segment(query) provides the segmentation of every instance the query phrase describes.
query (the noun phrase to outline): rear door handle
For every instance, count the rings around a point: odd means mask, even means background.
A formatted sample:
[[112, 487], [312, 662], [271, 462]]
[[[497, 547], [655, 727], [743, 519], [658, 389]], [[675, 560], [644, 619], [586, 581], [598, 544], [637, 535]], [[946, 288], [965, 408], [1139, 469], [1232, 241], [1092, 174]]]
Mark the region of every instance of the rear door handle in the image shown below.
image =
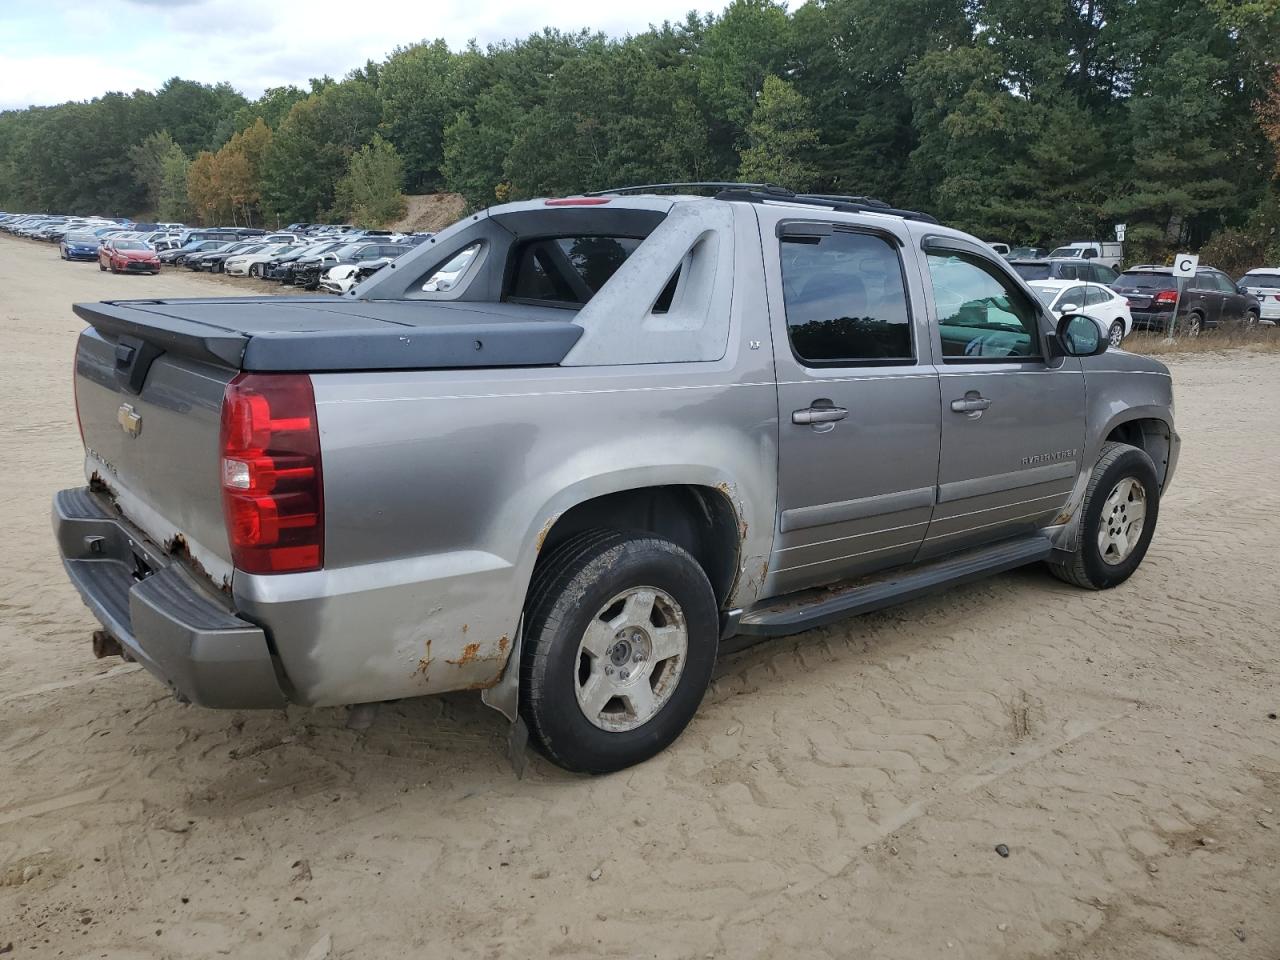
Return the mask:
[[953, 400], [950, 405], [953, 412], [962, 413], [980, 413], [988, 409], [993, 401], [976, 394], [972, 394], [960, 399]]
[[814, 406], [809, 408], [794, 411], [792, 415], [792, 423], [800, 425], [813, 425], [833, 423], [847, 418], [849, 412], [846, 408], [834, 406]]

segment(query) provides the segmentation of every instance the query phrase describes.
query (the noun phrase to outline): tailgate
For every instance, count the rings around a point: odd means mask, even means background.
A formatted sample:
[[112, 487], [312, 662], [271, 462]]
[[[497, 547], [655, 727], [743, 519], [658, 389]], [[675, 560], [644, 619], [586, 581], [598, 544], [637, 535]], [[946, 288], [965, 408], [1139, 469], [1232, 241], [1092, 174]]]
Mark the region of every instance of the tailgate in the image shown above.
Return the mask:
[[174, 351], [164, 351], [146, 339], [89, 327], [80, 335], [75, 372], [76, 401], [86, 448], [86, 471], [106, 484], [122, 512], [164, 550], [185, 553], [219, 585], [229, 582], [232, 568], [222, 512], [219, 449], [220, 414], [225, 386], [239, 372], [234, 368]]

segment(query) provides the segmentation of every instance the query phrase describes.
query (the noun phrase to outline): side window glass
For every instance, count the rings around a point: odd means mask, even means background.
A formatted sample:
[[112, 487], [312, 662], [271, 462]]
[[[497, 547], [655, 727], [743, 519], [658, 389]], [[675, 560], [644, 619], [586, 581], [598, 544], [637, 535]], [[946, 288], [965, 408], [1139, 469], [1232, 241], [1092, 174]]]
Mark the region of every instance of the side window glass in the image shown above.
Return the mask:
[[964, 362], [972, 359], [995, 360], [1019, 360], [1039, 357], [1038, 310], [1013, 283], [979, 257], [970, 254], [937, 252], [927, 254], [939, 324], [943, 355], [946, 362]]
[[1098, 286], [1089, 286], [1086, 291], [1086, 304], [1091, 305], [1097, 305], [1103, 303], [1109, 298], [1105, 292]]
[[1104, 265], [1094, 265], [1093, 268], [1096, 282], [1098, 282], [1108, 286], [1113, 283], [1118, 279], [1118, 273], [1113, 269]]
[[1060, 298], [1058, 302], [1060, 310], [1067, 306], [1072, 306], [1078, 309], [1087, 304], [1087, 288], [1082, 285], [1078, 285], [1067, 289]]
[[825, 237], [783, 237], [780, 249], [785, 314], [792, 350], [801, 361], [812, 364], [870, 363], [901, 364], [914, 360], [910, 316], [898, 251], [885, 239], [876, 235], [837, 230]]
[[1223, 274], [1215, 274], [1219, 290], [1225, 293], [1237, 293], [1236, 285], [1231, 282], [1230, 278]]
[[1080, 267], [1075, 264], [1063, 264], [1060, 271], [1060, 275], [1061, 279], [1074, 280], [1080, 279]]
[[467, 246], [430, 274], [423, 284], [421, 289], [425, 292], [443, 292], [452, 288], [463, 274], [480, 250], [481, 246], [480, 241]]

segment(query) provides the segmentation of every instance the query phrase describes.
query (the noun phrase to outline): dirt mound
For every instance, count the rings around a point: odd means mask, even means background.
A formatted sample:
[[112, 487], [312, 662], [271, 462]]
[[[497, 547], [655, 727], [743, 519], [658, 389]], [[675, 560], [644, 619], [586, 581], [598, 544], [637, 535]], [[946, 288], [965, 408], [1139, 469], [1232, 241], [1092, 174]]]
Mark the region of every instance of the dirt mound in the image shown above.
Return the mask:
[[389, 224], [389, 229], [401, 232], [420, 232], [424, 231], [437, 232], [451, 225], [463, 216], [466, 211], [466, 203], [461, 195], [452, 193], [440, 193], [424, 195], [407, 195], [405, 199], [407, 204], [405, 215], [399, 220]]

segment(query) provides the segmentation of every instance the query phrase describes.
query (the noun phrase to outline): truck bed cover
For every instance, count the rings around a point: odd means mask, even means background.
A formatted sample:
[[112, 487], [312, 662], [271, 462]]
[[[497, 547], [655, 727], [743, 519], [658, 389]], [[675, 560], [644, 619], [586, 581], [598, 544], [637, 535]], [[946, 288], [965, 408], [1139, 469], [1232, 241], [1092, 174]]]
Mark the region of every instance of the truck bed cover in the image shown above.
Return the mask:
[[249, 371], [270, 372], [303, 371], [309, 372], [474, 367], [545, 366], [559, 364], [583, 332], [570, 310], [515, 303], [345, 300], [324, 296], [130, 300], [75, 304], [75, 313], [103, 334], [141, 339], [164, 351]]

